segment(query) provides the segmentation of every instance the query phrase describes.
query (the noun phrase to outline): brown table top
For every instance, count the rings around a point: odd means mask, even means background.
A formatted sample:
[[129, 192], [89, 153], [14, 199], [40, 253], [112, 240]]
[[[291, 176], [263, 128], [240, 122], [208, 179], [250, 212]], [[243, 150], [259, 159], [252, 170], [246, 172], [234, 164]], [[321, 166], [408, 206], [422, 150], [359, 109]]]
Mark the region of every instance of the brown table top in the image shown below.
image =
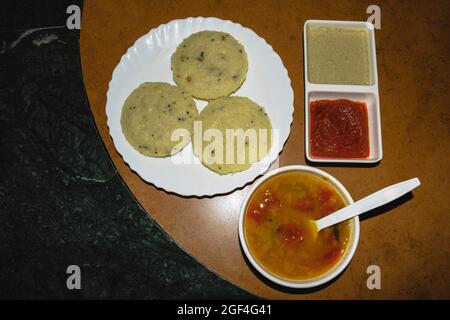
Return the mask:
[[[350, 265], [337, 280], [319, 290], [299, 291], [282, 289], [263, 281], [249, 267], [240, 248], [237, 233], [238, 210], [249, 187], [224, 196], [209, 198], [186, 198], [164, 192], [145, 182], [126, 165], [115, 149], [108, 132], [105, 111], [107, 89], [113, 70], [129, 46], [151, 29], [175, 19], [199, 16], [212, 16], [237, 22], [253, 30], [267, 41], [281, 57], [289, 73], [295, 97], [295, 112], [290, 136], [280, 157], [280, 165], [304, 164], [304, 97], [302, 27], [306, 19], [353, 20], [367, 20], [366, 9], [370, 1], [221, 1], [132, 1], [84, 0], [80, 46], [84, 81], [93, 115], [100, 134], [121, 176], [141, 205], [183, 249], [191, 254], [207, 267], [233, 283], [262, 297], [295, 299], [424, 298], [450, 298], [450, 205], [445, 199], [450, 188], [449, 170], [450, 148], [450, 108], [448, 104], [449, 75], [448, 59], [450, 32], [447, 15], [450, 10], [448, 1], [396, 2], [381, 5], [382, 29], [376, 31], [376, 39], [381, 108], [384, 158], [379, 165], [372, 167], [348, 167], [322, 166], [344, 184], [355, 199], [399, 181], [418, 176], [423, 184], [411, 198], [395, 203], [392, 209], [362, 221], [359, 247]], [[382, 277], [382, 290], [367, 290], [367, 267], [373, 264], [380, 266]]]

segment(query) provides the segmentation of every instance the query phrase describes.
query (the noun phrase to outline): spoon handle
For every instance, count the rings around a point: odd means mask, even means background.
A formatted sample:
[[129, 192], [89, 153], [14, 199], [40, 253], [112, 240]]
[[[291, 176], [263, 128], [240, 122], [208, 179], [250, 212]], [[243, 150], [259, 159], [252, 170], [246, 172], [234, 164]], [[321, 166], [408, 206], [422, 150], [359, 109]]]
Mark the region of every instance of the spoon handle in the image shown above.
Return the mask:
[[352, 218], [358, 215], [388, 203], [398, 198], [419, 186], [420, 182], [418, 178], [414, 178], [390, 186], [376, 192], [335, 212], [316, 221], [317, 229], [320, 230], [322, 229]]

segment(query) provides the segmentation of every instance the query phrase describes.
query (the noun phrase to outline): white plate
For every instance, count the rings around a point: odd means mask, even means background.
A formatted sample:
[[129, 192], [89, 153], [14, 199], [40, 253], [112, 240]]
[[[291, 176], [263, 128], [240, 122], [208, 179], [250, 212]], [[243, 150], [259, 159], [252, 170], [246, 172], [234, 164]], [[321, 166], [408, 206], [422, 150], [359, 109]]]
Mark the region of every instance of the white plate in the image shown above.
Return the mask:
[[[115, 146], [127, 164], [144, 180], [164, 190], [185, 196], [208, 196], [227, 193], [243, 186], [265, 172], [276, 159], [289, 135], [293, 111], [293, 92], [287, 71], [280, 58], [266, 41], [251, 30], [235, 23], [214, 18], [204, 18], [200, 17], [172, 21], [152, 30], [137, 40], [121, 59], [113, 72], [107, 95], [106, 111], [108, 127]], [[274, 143], [268, 156], [256, 163], [246, 171], [222, 176], [206, 168], [193, 155], [191, 143], [175, 157], [161, 158], [154, 158], [143, 156], [131, 147], [123, 135], [120, 123], [122, 106], [127, 96], [140, 84], [147, 81], [167, 82], [174, 84], [170, 63], [170, 59], [178, 44], [191, 34], [203, 30], [210, 30], [228, 32], [244, 45], [248, 57], [249, 65], [247, 77], [243, 85], [234, 95], [245, 96], [265, 107], [274, 129], [278, 129], [278, 142]], [[191, 163], [178, 164], [182, 156], [191, 159]], [[207, 102], [196, 100], [199, 111], [203, 109]]]

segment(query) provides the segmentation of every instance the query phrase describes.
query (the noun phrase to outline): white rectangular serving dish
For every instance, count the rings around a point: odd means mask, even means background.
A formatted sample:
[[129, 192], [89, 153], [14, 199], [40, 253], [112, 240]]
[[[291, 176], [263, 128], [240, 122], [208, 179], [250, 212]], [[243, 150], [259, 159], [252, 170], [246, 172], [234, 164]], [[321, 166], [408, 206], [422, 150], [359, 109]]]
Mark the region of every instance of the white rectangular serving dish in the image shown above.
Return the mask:
[[[305, 104], [305, 149], [306, 157], [309, 161], [314, 162], [343, 163], [375, 163], [381, 160], [383, 154], [382, 150], [381, 123], [378, 83], [375, 41], [375, 31], [373, 25], [368, 22], [338, 21], [323, 20], [307, 20], [304, 25], [304, 58]], [[309, 26], [328, 27], [338, 27], [363, 28], [368, 30], [369, 40], [368, 46], [370, 55], [370, 63], [372, 80], [370, 85], [355, 85], [321, 84], [312, 83], [309, 81], [308, 66], [308, 44], [307, 29]], [[332, 158], [312, 157], [310, 150], [310, 102], [322, 99], [344, 99], [365, 102], [367, 106], [368, 116], [370, 154], [367, 158]]]

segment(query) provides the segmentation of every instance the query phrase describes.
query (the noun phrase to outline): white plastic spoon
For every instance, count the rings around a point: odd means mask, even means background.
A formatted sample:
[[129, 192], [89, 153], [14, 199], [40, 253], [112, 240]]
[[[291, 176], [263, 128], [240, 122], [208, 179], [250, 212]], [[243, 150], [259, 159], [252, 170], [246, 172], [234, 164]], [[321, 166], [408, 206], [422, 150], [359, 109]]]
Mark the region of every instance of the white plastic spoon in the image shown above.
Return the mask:
[[315, 225], [317, 229], [317, 233], [322, 229], [326, 228], [339, 223], [386, 204], [400, 197], [419, 186], [420, 182], [418, 178], [414, 178], [409, 180], [398, 183], [385, 188], [370, 195], [341, 209], [318, 220], [312, 221]]

